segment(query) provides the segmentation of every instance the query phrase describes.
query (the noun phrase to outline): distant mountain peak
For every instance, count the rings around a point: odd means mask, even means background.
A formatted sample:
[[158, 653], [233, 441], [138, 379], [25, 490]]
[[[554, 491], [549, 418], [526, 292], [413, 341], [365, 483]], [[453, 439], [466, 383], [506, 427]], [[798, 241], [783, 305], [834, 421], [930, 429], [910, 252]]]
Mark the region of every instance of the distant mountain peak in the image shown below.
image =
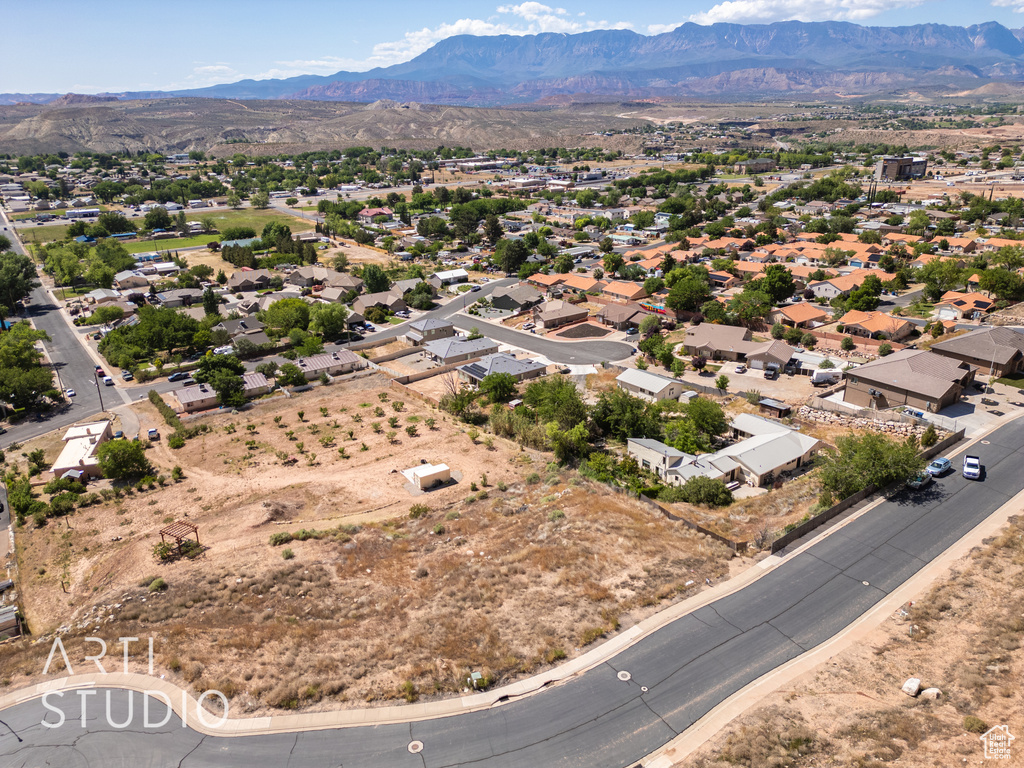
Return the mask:
[[[1024, 73], [1024, 30], [1011, 30], [994, 21], [963, 27], [932, 23], [895, 27], [870, 27], [844, 21], [786, 21], [767, 24], [718, 23], [704, 26], [687, 21], [667, 33], [646, 36], [629, 30], [594, 30], [578, 33], [449, 37], [407, 62], [360, 73], [342, 71], [328, 76], [307, 75], [278, 80], [246, 81], [185, 91], [124, 93], [122, 99], [182, 96], [240, 99], [295, 99], [373, 102], [381, 101], [482, 105], [538, 102], [584, 94], [605, 98], [672, 100], [710, 94], [723, 98], [806, 92], [827, 95], [843, 83], [862, 83], [857, 93], [880, 92], [899, 82], [922, 88], [958, 89], [1019, 79]], [[27, 102], [84, 105], [117, 97], [46, 94], [0, 94], [0, 103]], [[755, 72], [771, 73], [757, 86]]]

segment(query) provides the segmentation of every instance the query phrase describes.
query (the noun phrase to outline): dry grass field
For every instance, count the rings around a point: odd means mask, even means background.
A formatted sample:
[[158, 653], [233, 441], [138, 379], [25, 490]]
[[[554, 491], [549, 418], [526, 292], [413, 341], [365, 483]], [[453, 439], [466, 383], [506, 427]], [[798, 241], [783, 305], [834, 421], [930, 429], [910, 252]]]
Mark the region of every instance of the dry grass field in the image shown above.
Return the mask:
[[[180, 465], [183, 480], [127, 494], [37, 529], [30, 523], [17, 533], [23, 604], [31, 627], [38, 637], [66, 626], [65, 645], [81, 649], [84, 636], [155, 638], [157, 672], [197, 692], [213, 687], [230, 694], [242, 711], [357, 706], [458, 693], [470, 669], [500, 684], [558, 662], [728, 572], [731, 553], [629, 499], [547, 464], [548, 456], [502, 441], [477, 437], [419, 401], [405, 400], [376, 376], [262, 403], [248, 412], [203, 417], [213, 430], [174, 452], [161, 441], [148, 452], [163, 475]], [[196, 523], [205, 552], [195, 559], [160, 564], [153, 552], [160, 529], [177, 518]], [[4, 646], [3, 683], [17, 686], [38, 678], [50, 643], [23, 640]], [[462, 474], [460, 483], [413, 497], [398, 472], [422, 461], [445, 462]], [[138, 404], [142, 428], [159, 424], [154, 407]], [[167, 584], [165, 592], [149, 588], [158, 577]]]

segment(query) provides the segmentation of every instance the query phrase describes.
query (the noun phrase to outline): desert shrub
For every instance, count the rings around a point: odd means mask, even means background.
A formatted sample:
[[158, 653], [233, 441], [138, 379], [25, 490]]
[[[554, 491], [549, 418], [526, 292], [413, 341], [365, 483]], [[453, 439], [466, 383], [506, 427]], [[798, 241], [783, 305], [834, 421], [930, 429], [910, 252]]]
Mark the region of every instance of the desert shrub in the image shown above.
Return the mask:
[[151, 582], [148, 587], [148, 591], [152, 593], [165, 591], [168, 589], [168, 585], [164, 579], [158, 577]]
[[418, 503], [411, 506], [409, 516], [413, 519], [417, 519], [427, 514], [431, 511], [430, 507], [422, 503]]
[[172, 449], [179, 449], [185, 446], [185, 440], [182, 436], [177, 433], [172, 433], [168, 438], [167, 445]]
[[285, 532], [275, 533], [270, 535], [269, 542], [271, 546], [280, 546], [289, 543], [294, 540], [291, 533], [285, 531]]
[[549, 514], [547, 519], [551, 522], [554, 522], [565, 518], [565, 513], [561, 510], [552, 510]]
[[930, 423], [925, 431], [921, 436], [920, 442], [923, 447], [927, 448], [935, 445], [938, 441], [938, 435], [934, 425]]
[[984, 721], [977, 717], [972, 715], [964, 716], [963, 723], [963, 727], [967, 732], [981, 734], [986, 732], [989, 728], [988, 724]]
[[289, 560], [294, 559], [295, 555], [292, 549], [287, 548], [282, 551], [282, 558], [285, 560]]
[[438, 524], [433, 527], [432, 531], [436, 535], [443, 535], [445, 532], [445, 528], [442, 524]]

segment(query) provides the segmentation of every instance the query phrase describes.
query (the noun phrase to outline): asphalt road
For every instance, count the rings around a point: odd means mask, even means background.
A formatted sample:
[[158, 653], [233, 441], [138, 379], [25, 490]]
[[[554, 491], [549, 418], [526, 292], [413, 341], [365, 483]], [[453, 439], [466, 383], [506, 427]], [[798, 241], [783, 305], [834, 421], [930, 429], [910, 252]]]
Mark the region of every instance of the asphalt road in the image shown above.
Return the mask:
[[[900, 492], [747, 587], [671, 623], [608, 661], [554, 688], [486, 710], [419, 722], [253, 737], [204, 737], [172, 718], [164, 728], [144, 728], [140, 693], [129, 718], [127, 691], [112, 692], [109, 719], [130, 724], [119, 732], [108, 725], [105, 693], [93, 697], [87, 709], [86, 728], [81, 728], [81, 698], [75, 695], [49, 701], [68, 716], [64, 726], [47, 730], [41, 721], [57, 722], [38, 699], [0, 711], [0, 762], [13, 768], [59, 765], [63, 768], [164, 768], [357, 767], [402, 766], [436, 768], [471, 765], [481, 768], [631, 766], [697, 721], [714, 706], [756, 678], [834, 636], [1021, 490], [1024, 480], [1018, 471], [1024, 456], [1024, 419], [998, 429], [974, 448], [987, 470], [981, 481], [969, 482], [954, 473], [918, 493]], [[423, 752], [413, 755], [407, 748], [415, 740], [423, 742]], [[159, 721], [166, 710], [151, 707], [151, 719]], [[622, 670], [631, 673], [628, 682], [617, 679]]]
[[[458, 314], [465, 306], [493, 292], [496, 288], [517, 283], [517, 278], [506, 278], [483, 284], [480, 291], [465, 294], [465, 298], [456, 298], [439, 307], [421, 314], [414, 319], [430, 318], [451, 320], [456, 327], [469, 332], [475, 327], [481, 334], [500, 343], [518, 347], [543, 356], [556, 363], [583, 365], [626, 359], [632, 354], [633, 346], [622, 342], [597, 340], [581, 342], [555, 342], [538, 335], [520, 331]], [[407, 332], [407, 324], [402, 324], [368, 335], [367, 339], [384, 339], [396, 337]]]

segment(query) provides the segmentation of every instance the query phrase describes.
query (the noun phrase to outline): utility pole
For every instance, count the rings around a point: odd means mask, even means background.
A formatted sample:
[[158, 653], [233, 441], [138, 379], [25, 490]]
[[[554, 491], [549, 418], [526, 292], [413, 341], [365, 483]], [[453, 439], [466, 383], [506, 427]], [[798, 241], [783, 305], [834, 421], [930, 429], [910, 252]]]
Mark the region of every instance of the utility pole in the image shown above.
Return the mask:
[[100, 387], [100, 383], [98, 378], [98, 374], [94, 370], [94, 381], [97, 391], [99, 397], [101, 413], [105, 410], [103, 405], [102, 396], [102, 392]]

